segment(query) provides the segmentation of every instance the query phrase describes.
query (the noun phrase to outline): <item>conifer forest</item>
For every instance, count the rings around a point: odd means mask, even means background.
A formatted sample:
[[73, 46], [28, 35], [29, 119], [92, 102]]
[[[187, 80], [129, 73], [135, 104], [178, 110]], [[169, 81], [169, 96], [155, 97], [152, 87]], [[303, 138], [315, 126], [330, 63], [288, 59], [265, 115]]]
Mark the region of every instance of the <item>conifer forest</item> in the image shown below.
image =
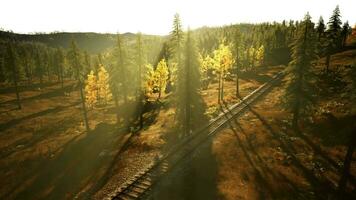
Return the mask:
[[[244, 7], [243, 1], [192, 1], [162, 0], [124, 2], [102, 1], [51, 1], [53, 5], [44, 0], [42, 8], [36, 0], [2, 3], [1, 12], [14, 14], [0, 14], [0, 199], [39, 200], [105, 199], [194, 200], [255, 200], [259, 199], [284, 200], [339, 200], [356, 199], [356, 2], [346, 0], [340, 1], [271, 0], [255, 9]], [[198, 14], [208, 12], [204, 18]]]

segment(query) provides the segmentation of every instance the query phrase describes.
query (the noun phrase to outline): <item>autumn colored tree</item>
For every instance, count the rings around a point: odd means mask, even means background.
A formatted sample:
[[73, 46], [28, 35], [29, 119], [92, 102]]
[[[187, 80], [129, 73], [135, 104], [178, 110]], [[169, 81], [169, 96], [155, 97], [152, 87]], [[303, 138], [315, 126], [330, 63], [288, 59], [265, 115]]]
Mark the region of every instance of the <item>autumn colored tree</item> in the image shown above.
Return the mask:
[[214, 63], [214, 67], [219, 76], [218, 79], [219, 84], [218, 89], [218, 102], [220, 105], [220, 101], [223, 100], [224, 92], [224, 80], [226, 75], [228, 71], [232, 66], [234, 62], [233, 58], [232, 53], [229, 46], [224, 44], [225, 43], [221, 43], [218, 49], [214, 50], [213, 55]]
[[93, 70], [87, 75], [87, 79], [85, 83], [85, 100], [86, 104], [89, 108], [93, 108], [97, 102], [98, 101], [97, 97], [96, 93], [97, 95], [98, 86], [97, 79], [95, 75]]
[[257, 62], [258, 66], [260, 66], [264, 64], [264, 60], [265, 50], [263, 45], [262, 45], [257, 49], [256, 53], [255, 58]]
[[145, 64], [144, 72], [145, 76], [144, 77], [144, 88], [146, 97], [150, 96], [153, 93], [155, 85], [155, 74], [153, 66], [151, 64], [147, 64], [146, 66]]
[[[99, 98], [98, 100], [100, 104], [106, 105], [108, 101], [109, 101], [111, 97], [111, 93], [109, 85], [109, 75], [104, 66], [102, 64], [99, 68], [97, 81], [96, 85], [98, 92], [97, 92]], [[93, 70], [90, 72], [94, 74]], [[95, 96], [96, 94], [96, 93], [94, 94]]]
[[165, 90], [168, 78], [168, 67], [164, 59], [158, 63], [158, 64], [156, 69], [154, 73], [155, 86], [157, 87], [158, 91], [158, 101], [161, 97], [161, 95]]

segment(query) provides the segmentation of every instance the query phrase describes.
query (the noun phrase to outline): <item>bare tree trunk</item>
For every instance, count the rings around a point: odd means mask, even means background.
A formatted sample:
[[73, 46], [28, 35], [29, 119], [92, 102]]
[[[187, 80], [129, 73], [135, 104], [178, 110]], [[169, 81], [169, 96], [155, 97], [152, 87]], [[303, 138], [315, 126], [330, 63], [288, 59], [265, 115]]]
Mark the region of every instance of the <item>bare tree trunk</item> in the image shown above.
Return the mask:
[[115, 106], [115, 110], [117, 122], [117, 126], [120, 122], [120, 119], [118, 111], [119, 104], [118, 101], [118, 97], [117, 93], [116, 88], [112, 89], [114, 90], [113, 94], [113, 98]]
[[22, 109], [20, 98], [19, 90], [18, 86], [18, 82], [16, 73], [16, 69], [14, 67], [13, 69], [13, 76], [15, 88], [16, 96], [17, 101], [18, 109]]
[[87, 112], [85, 103], [85, 99], [82, 85], [81, 81], [79, 81], [80, 95], [81, 96], [82, 108], [84, 120], [85, 128], [86, 126], [86, 131], [89, 132], [90, 130], [90, 128], [88, 122]]
[[62, 90], [64, 87], [64, 82], [63, 78], [64, 80], [63, 70], [63, 66], [61, 66], [60, 68], [60, 72], [61, 86]]
[[240, 97], [239, 90], [239, 77], [238, 68], [236, 68], [236, 97], [239, 98]]
[[224, 101], [224, 79], [222, 76], [221, 85], [221, 100]]
[[222, 103], [220, 102], [221, 98], [221, 73], [219, 73], [218, 82], [218, 104]]
[[326, 72], [328, 75], [329, 71], [330, 63], [331, 56], [329, 53], [326, 57]]
[[[185, 110], [186, 114], [185, 118], [185, 135], [188, 136], [189, 136], [190, 132], [190, 116], [191, 112], [190, 103], [190, 93], [189, 89], [190, 85], [190, 80], [189, 76], [190, 70], [190, 63], [186, 64], [186, 75], [185, 73], [186, 78], [185, 82], [186, 84], [185, 93], [186, 91]], [[190, 58], [189, 57], [186, 59], [190, 60]], [[191, 55], [187, 55], [189, 56]]]

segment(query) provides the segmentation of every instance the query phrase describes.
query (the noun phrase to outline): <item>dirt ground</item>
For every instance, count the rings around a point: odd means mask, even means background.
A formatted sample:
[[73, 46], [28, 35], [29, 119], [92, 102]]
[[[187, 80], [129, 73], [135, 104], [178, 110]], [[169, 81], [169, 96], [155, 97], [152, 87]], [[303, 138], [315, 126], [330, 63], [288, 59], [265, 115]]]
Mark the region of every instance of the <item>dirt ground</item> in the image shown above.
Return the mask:
[[[311, 132], [305, 132], [298, 134], [291, 130], [291, 126], [288, 113], [283, 110], [279, 100], [284, 91], [277, 87], [262, 101], [254, 106], [241, 118], [234, 121], [214, 139], [211, 150], [215, 156], [218, 164], [217, 181], [218, 191], [223, 198], [232, 200], [241, 199], [327, 199], [331, 197], [340, 177], [340, 170], [346, 151], [345, 145], [325, 145]], [[353, 182], [349, 184], [348, 192], [355, 192], [355, 186], [356, 165], [353, 161], [352, 168], [352, 177]], [[355, 154], [353, 160], [356, 160]]]

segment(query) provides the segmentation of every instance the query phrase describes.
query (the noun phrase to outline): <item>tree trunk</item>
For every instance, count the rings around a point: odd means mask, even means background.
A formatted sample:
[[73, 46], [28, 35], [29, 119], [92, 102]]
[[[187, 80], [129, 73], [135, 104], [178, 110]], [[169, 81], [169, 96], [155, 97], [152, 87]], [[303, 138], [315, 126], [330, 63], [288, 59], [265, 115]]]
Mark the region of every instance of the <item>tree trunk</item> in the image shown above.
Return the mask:
[[16, 100], [18, 109], [21, 109], [22, 108], [21, 103], [20, 96], [20, 92], [18, 86], [17, 77], [16, 70], [17, 72], [16, 68], [15, 63], [12, 68], [12, 77], [14, 80], [15, 89], [16, 95]]
[[115, 110], [117, 122], [117, 126], [120, 122], [120, 119], [118, 111], [119, 104], [118, 101], [118, 96], [115, 88], [112, 90], [114, 90], [113, 94], [113, 98], [115, 106]]
[[61, 86], [62, 90], [64, 87], [64, 79], [63, 81], [64, 77], [63, 72], [63, 67], [60, 68], [60, 72]]
[[222, 103], [220, 102], [221, 98], [221, 73], [219, 73], [218, 80], [218, 104]]
[[349, 144], [348, 148], [344, 161], [342, 175], [339, 182], [338, 187], [340, 193], [343, 193], [345, 190], [347, 183], [347, 181], [350, 175], [350, 169], [352, 160], [352, 156], [355, 149], [356, 143], [356, 130], [355, 128], [351, 136], [351, 140]]
[[87, 112], [85, 103], [85, 99], [83, 91], [82, 83], [79, 80], [80, 96], [81, 96], [82, 108], [84, 120], [85, 128], [86, 126], [86, 131], [89, 132], [90, 130], [88, 122]]
[[328, 74], [329, 73], [330, 61], [331, 56], [329, 53], [326, 57], [326, 73]]
[[16, 96], [17, 101], [18, 109], [21, 109], [22, 108], [20, 100], [20, 96], [19, 91], [17, 78], [16, 71], [16, 70], [13, 66], [13, 76], [15, 88]]
[[[190, 85], [190, 80], [189, 76], [190, 70], [190, 66], [189, 61], [186, 65], [186, 71], [185, 75], [186, 77], [185, 84], [186, 82], [185, 89], [186, 96], [185, 105], [185, 113], [186, 111], [185, 120], [185, 135], [188, 137], [190, 133], [190, 116], [191, 112], [190, 103], [190, 93], [189, 89]], [[188, 53], [188, 58], [186, 59], [190, 60], [189, 56], [191, 56]]]
[[224, 103], [224, 79], [222, 76], [221, 85], [221, 99]]
[[239, 98], [240, 96], [239, 83], [239, 79], [238, 72], [236, 72], [236, 98]]

